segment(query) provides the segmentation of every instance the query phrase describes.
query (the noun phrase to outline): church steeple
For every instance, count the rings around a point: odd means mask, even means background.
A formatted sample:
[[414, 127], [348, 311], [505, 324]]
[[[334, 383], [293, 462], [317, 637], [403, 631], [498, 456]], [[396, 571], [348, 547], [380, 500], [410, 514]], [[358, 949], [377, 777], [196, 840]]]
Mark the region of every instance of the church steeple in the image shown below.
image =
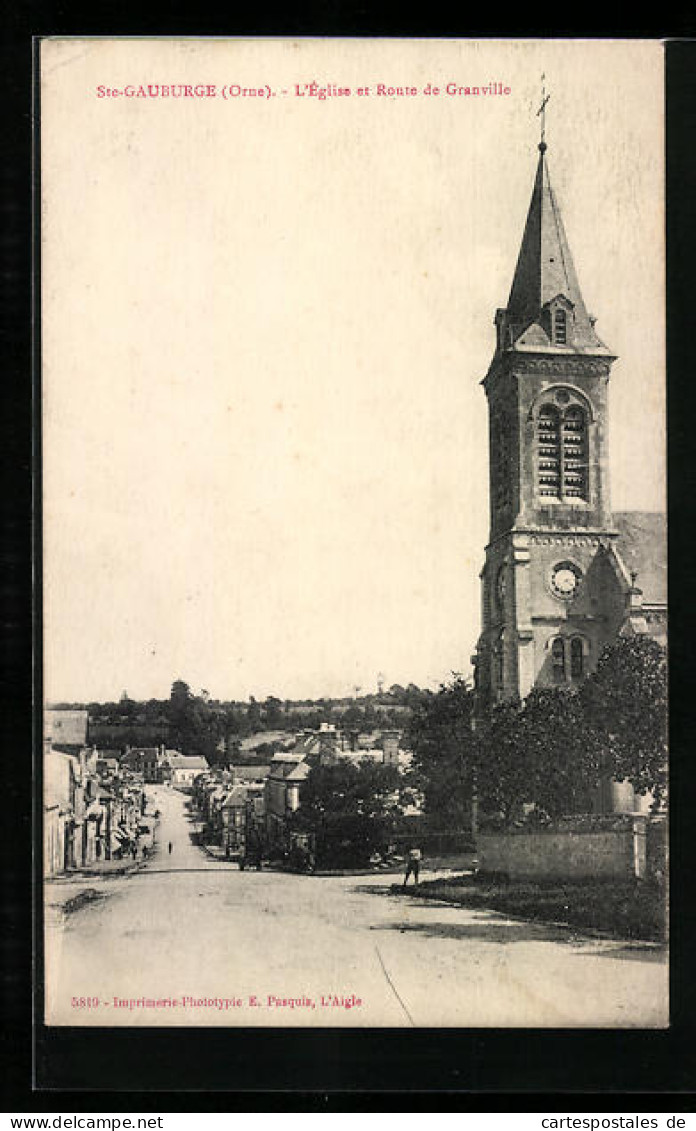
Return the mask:
[[610, 354], [594, 330], [594, 320], [588, 314], [581, 292], [556, 197], [551, 185], [546, 154], [547, 144], [543, 141], [539, 145], [539, 160], [522, 242], [506, 311], [498, 311], [498, 350], [530, 350], [548, 352]]
[[497, 346], [484, 383], [490, 409], [491, 539], [513, 529], [575, 527], [605, 529], [610, 522], [609, 493], [605, 459], [607, 381], [615, 357], [598, 337], [581, 292], [558, 204], [549, 179], [546, 143], [542, 139], [532, 195], [507, 307], [496, 312]]
[[616, 537], [609, 500], [607, 432], [607, 395], [613, 356], [598, 338], [582, 296], [556, 198], [549, 179], [543, 112], [548, 99], [543, 91], [542, 131], [536, 177], [507, 307], [497, 311], [498, 345], [483, 383], [489, 406], [490, 491], [490, 534], [482, 575], [482, 628], [476, 664], [479, 701], [526, 695], [533, 686], [579, 681], [594, 666], [606, 639], [615, 631], [615, 616], [625, 617], [624, 600], [606, 597], [612, 584], [606, 568]]

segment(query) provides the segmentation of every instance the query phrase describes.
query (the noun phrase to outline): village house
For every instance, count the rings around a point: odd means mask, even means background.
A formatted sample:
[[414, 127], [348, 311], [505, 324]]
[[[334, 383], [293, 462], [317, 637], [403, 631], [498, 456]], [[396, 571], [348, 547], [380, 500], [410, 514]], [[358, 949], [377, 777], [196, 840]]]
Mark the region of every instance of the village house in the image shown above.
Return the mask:
[[162, 761], [162, 767], [165, 781], [169, 778], [172, 787], [182, 790], [190, 790], [197, 775], [209, 769], [207, 760], [203, 756], [189, 755], [184, 755], [175, 751], [166, 751]]
[[[221, 825], [221, 833], [220, 844], [228, 855], [244, 853], [249, 837], [250, 825], [254, 824], [253, 820], [254, 814], [252, 797], [253, 789], [244, 785], [236, 785], [225, 794], [220, 805]], [[256, 793], [260, 792], [257, 786]]]
[[273, 756], [270, 772], [265, 783], [265, 817], [267, 838], [270, 845], [278, 845], [285, 844], [287, 837], [287, 818], [298, 809], [300, 804], [300, 787], [310, 773], [310, 765], [306, 760], [304, 751], [280, 752]]
[[44, 739], [50, 739], [53, 749], [69, 747], [78, 751], [86, 746], [88, 741], [88, 714], [87, 710], [53, 709], [45, 709], [44, 714]]
[[257, 764], [232, 763], [229, 768], [231, 779], [234, 785], [262, 786], [269, 775], [271, 768], [270, 763], [255, 765]]
[[[44, 745], [44, 872], [47, 877], [58, 875], [66, 870], [86, 868], [120, 854], [134, 843], [139, 833], [139, 823], [143, 802], [142, 782], [121, 773], [117, 759], [102, 758], [97, 750], [84, 747], [75, 753], [55, 748], [50, 738], [46, 738]], [[65, 727], [57, 729], [61, 736], [75, 737], [82, 731]], [[72, 743], [62, 744], [70, 750], [77, 749]]]

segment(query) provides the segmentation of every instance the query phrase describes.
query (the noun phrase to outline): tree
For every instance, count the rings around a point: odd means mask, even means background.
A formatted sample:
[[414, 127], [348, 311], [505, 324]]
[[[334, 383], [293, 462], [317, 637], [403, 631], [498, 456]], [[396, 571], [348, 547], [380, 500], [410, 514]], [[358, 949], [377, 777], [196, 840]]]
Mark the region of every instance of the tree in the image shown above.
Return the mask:
[[601, 758], [605, 772], [617, 780], [628, 780], [638, 793], [653, 792], [657, 808], [665, 795], [667, 778], [667, 658], [665, 649], [651, 637], [642, 634], [620, 638], [602, 653], [595, 672], [588, 677], [581, 691], [587, 723], [587, 734]]
[[283, 725], [284, 719], [281, 700], [274, 696], [268, 696], [264, 703], [264, 708], [265, 724], [267, 729], [272, 730], [281, 729]]
[[482, 813], [502, 819], [504, 824], [513, 823], [526, 815], [526, 806], [533, 807], [534, 816], [554, 817], [590, 810], [592, 791], [600, 784], [601, 762], [596, 744], [588, 741], [586, 718], [581, 694], [575, 687], [564, 686], [534, 688], [524, 701], [508, 700], [492, 706], [477, 726], [478, 750], [477, 786]]
[[218, 744], [224, 732], [225, 726], [224, 719], [214, 711], [203, 698], [193, 696], [189, 687], [184, 681], [178, 680], [173, 683], [169, 700], [166, 706], [166, 712], [170, 727], [170, 741], [185, 754], [203, 755], [212, 763], [219, 759]]
[[425, 812], [449, 828], [460, 828], [469, 823], [477, 759], [477, 741], [473, 731], [474, 695], [472, 688], [462, 677], [455, 675], [449, 684], [443, 684], [436, 694], [422, 697], [413, 713], [408, 731], [408, 742], [413, 751], [412, 784], [423, 793], [425, 800]]
[[368, 762], [357, 765], [346, 761], [335, 764], [313, 766], [302, 788], [300, 809], [293, 815], [291, 826], [298, 831], [314, 833], [318, 856], [325, 861], [331, 860], [335, 863], [366, 862], [371, 852], [384, 846], [391, 820], [401, 815], [403, 784], [398, 769], [380, 763]]
[[246, 726], [249, 732], [249, 734], [262, 729], [262, 725], [261, 708], [254, 696], [250, 696], [246, 714]]
[[517, 700], [511, 699], [491, 706], [484, 717], [478, 719], [476, 733], [475, 767], [477, 797], [483, 814], [500, 817], [506, 824], [511, 822], [516, 815], [522, 812], [523, 805], [531, 800], [530, 768], [525, 756], [524, 742], [520, 738], [522, 704]]
[[189, 685], [182, 680], [175, 680], [172, 685], [170, 693], [170, 705], [175, 710], [184, 708], [192, 697]]

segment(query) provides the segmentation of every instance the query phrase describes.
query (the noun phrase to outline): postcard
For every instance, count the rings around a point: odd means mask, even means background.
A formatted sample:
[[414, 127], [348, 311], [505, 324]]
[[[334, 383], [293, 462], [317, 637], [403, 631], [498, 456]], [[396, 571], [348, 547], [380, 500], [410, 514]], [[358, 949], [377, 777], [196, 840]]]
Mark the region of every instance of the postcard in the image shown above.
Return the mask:
[[40, 41], [41, 385], [45, 729], [37, 766], [42, 792], [45, 1021], [47, 1026], [660, 1029], [668, 1026], [667, 863], [664, 173], [663, 45], [654, 41], [77, 37]]

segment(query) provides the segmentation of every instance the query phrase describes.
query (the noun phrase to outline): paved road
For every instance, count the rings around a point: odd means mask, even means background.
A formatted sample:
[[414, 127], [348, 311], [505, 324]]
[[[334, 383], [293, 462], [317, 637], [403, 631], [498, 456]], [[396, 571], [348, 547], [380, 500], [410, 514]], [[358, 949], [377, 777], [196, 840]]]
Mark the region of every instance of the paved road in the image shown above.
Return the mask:
[[[394, 877], [319, 877], [239, 871], [235, 866], [214, 861], [192, 842], [182, 795], [153, 787], [153, 801], [162, 810], [157, 852], [140, 873], [81, 884], [99, 889], [100, 897], [73, 914], [47, 918], [47, 1022], [72, 1025], [449, 1026], [657, 1027], [667, 1023], [667, 965], [661, 948], [584, 937], [564, 928], [543, 927], [509, 919], [499, 914], [392, 896], [387, 891]], [[347, 1008], [352, 995], [361, 1002]]]

